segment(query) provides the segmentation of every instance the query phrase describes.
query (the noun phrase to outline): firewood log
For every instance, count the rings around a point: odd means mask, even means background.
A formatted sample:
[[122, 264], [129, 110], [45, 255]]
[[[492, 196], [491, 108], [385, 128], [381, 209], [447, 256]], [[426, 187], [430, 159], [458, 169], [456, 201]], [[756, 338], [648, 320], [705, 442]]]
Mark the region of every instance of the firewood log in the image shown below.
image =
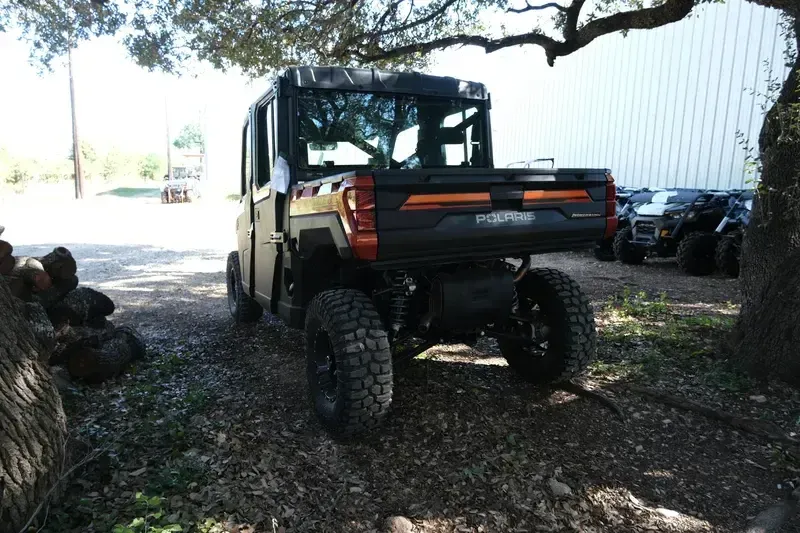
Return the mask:
[[93, 346], [89, 343], [79, 343], [69, 352], [67, 367], [71, 376], [82, 379], [91, 383], [98, 383], [122, 373], [131, 362], [145, 356], [145, 346], [140, 336], [133, 329], [122, 327], [113, 332], [112, 338], [104, 342], [99, 347]]
[[115, 330], [116, 329], [112, 323], [106, 320], [102, 327], [98, 328], [80, 327], [75, 327], [65, 324], [57, 329], [56, 334], [56, 346], [48, 362], [52, 365], [66, 363], [69, 357], [71, 351], [79, 349], [84, 346], [100, 347], [106, 341], [112, 338]]
[[12, 255], [13, 251], [13, 246], [6, 241], [0, 239], [0, 258], [3, 258]]
[[67, 322], [74, 326], [103, 327], [105, 316], [112, 314], [115, 308], [113, 301], [104, 294], [91, 288], [81, 287], [70, 292], [50, 309], [48, 313], [53, 324], [61, 324]]
[[4, 276], [8, 284], [11, 294], [24, 302], [29, 302], [33, 297], [33, 292], [31, 286], [20, 277]]
[[[76, 289], [78, 282], [77, 276], [72, 276], [72, 278], [64, 280], [60, 279], [55, 279], [52, 287], [37, 294], [36, 296], [38, 300], [49, 313], [51, 308], [61, 301], [68, 293]], [[57, 322], [53, 322], [54, 326], [58, 327], [61, 324]]]
[[10, 255], [6, 255], [5, 257], [0, 258], [0, 275], [5, 275], [9, 274], [15, 265], [15, 261], [14, 257]]
[[12, 278], [20, 278], [31, 287], [34, 292], [39, 292], [48, 289], [52, 285], [52, 281], [49, 275], [44, 269], [42, 265], [36, 258], [28, 257], [16, 257], [15, 264], [11, 272], [5, 277]]
[[66, 247], [56, 247], [53, 251], [46, 255], [38, 258], [46, 272], [55, 280], [67, 280], [71, 278], [76, 274], [77, 268], [76, 262], [71, 253]]

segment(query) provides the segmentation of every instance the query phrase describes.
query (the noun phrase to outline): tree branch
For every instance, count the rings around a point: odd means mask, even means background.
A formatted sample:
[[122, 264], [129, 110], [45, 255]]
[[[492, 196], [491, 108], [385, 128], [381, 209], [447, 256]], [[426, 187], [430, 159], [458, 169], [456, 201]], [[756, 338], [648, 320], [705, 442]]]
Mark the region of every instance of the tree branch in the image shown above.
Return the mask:
[[402, 32], [427, 23], [444, 14], [457, 0], [446, 0], [440, 7], [423, 17], [406, 24], [384, 30], [375, 34], [375, 37], [383, 36], [394, 33]]
[[538, 31], [505, 37], [497, 39], [490, 39], [482, 36], [470, 35], [457, 35], [436, 39], [426, 42], [401, 46], [396, 48], [385, 50], [380, 49], [376, 52], [361, 52], [357, 50], [350, 52], [360, 60], [366, 62], [385, 61], [413, 54], [425, 54], [433, 51], [460, 45], [465, 45], [481, 47], [488, 53], [511, 46], [527, 44], [535, 44], [541, 46], [547, 50], [562, 44]]
[[539, 5], [532, 5], [526, 0], [526, 6], [522, 8], [508, 8], [507, 12], [519, 14], [531, 11], [539, 10], [543, 10], [547, 9], [552, 8], [558, 9], [559, 11], [566, 12], [568, 8], [554, 2], [550, 2], [545, 4]]
[[586, 0], [574, 0], [566, 10], [566, 19], [563, 33], [565, 41], [568, 42], [576, 38], [578, 29], [577, 28], [580, 12]]
[[[457, 45], [467, 45], [481, 47], [488, 53], [512, 46], [531, 44], [540, 46], [545, 49], [548, 65], [553, 66], [556, 57], [566, 56], [586, 46], [598, 37], [623, 30], [636, 29], [651, 29], [681, 20], [690, 13], [694, 5], [694, 0], [668, 0], [656, 7], [628, 11], [593, 20], [581, 27], [577, 28], [579, 15], [585, 0], [574, 0], [567, 9], [567, 24], [564, 31], [565, 41], [558, 41], [537, 30], [528, 33], [493, 39], [477, 35], [457, 35], [436, 39], [421, 43], [406, 45], [387, 50], [367, 51], [354, 50], [349, 53], [361, 61], [370, 62], [394, 59], [411, 54], [423, 54]], [[422, 18], [408, 26], [422, 24]], [[399, 31], [399, 28], [387, 31]]]

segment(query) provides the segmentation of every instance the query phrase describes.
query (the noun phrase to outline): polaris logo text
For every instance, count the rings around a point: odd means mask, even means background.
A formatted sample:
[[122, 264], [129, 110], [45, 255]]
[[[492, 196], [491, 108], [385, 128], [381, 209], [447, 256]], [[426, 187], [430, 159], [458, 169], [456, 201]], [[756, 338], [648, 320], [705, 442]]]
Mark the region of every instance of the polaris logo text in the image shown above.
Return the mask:
[[501, 213], [478, 214], [476, 216], [476, 224], [499, 224], [511, 222], [515, 222], [534, 221], [536, 218], [534, 212], [505, 212]]

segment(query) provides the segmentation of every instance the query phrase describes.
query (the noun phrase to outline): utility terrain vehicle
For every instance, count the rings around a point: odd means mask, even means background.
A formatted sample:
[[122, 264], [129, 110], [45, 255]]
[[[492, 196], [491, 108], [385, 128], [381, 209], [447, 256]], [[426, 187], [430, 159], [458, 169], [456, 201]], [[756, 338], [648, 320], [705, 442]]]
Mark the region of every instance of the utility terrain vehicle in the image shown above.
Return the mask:
[[724, 192], [692, 190], [685, 189], [656, 192], [650, 202], [639, 206], [630, 221], [630, 226], [618, 232], [614, 242], [614, 251], [617, 258], [626, 264], [641, 264], [648, 255], [667, 257], [677, 256], [678, 263], [682, 270], [693, 275], [710, 275], [715, 269], [714, 252], [717, 240], [712, 233], [725, 215], [729, 194]]
[[[646, 189], [639, 189], [624, 187], [617, 187], [616, 198], [616, 212], [618, 220], [617, 232], [625, 231], [630, 224], [630, 220], [636, 213], [636, 208], [641, 205], [650, 202], [655, 193]], [[613, 247], [615, 238], [615, 234], [596, 241], [593, 251], [595, 258], [601, 261], [614, 261], [616, 258]]]
[[241, 210], [236, 222], [239, 249], [227, 258], [228, 308], [237, 322], [257, 321], [264, 309], [305, 332], [307, 377], [315, 410], [326, 429], [335, 434], [351, 434], [373, 427], [386, 415], [392, 399], [393, 364], [415, 356], [439, 343], [474, 343], [482, 335], [495, 337], [510, 366], [528, 380], [542, 382], [563, 381], [582, 371], [595, 353], [595, 325], [588, 299], [574, 280], [553, 268], [531, 268], [530, 255], [586, 247], [605, 234], [613, 234], [616, 225], [614, 181], [605, 169], [493, 169], [489, 116], [490, 98], [483, 84], [417, 74], [328, 67], [293, 67], [280, 74], [266, 93], [252, 105], [242, 131]]
[[737, 191], [731, 195], [729, 203], [730, 207], [726, 215], [715, 230], [715, 234], [719, 237], [716, 247], [715, 257], [717, 269], [724, 274], [731, 277], [738, 277], [740, 268], [741, 246], [745, 230], [749, 222], [754, 196], [754, 190]]

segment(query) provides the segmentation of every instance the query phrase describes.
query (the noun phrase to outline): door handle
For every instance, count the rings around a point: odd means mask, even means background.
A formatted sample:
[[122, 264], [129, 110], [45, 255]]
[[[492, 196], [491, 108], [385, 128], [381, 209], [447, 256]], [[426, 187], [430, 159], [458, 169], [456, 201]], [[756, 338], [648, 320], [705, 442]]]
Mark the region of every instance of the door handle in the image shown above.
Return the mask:
[[247, 236], [249, 239], [252, 238], [254, 231], [254, 225], [252, 222], [249, 228], [248, 227]]

